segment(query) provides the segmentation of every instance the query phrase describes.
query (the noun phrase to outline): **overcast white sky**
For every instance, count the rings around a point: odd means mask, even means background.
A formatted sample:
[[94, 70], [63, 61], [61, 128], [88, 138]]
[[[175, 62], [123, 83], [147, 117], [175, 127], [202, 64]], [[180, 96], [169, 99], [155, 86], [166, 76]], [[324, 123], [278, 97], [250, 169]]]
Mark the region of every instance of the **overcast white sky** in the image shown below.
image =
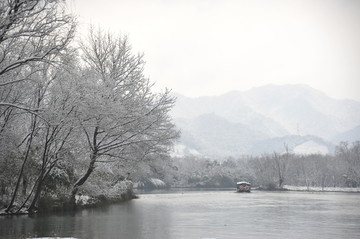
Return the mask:
[[251, 88], [268, 84], [306, 84], [333, 97], [355, 99], [360, 101], [360, 1], [356, 0], [68, 0], [70, 8], [79, 16], [80, 29], [86, 29], [91, 24], [115, 33], [127, 34], [135, 52], [144, 52], [146, 61], [145, 74], [155, 83], [157, 88], [169, 88], [176, 92], [189, 96], [219, 95], [233, 90], [245, 91]]

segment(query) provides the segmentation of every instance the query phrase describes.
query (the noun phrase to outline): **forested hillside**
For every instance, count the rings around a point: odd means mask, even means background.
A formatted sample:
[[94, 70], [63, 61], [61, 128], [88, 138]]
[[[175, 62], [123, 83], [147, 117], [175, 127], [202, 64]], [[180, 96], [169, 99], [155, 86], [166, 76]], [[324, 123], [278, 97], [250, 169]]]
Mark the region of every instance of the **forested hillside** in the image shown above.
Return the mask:
[[[310, 153], [334, 153], [335, 146], [342, 141], [354, 142], [360, 139], [358, 132], [360, 123], [360, 102], [349, 100], [340, 100], [331, 98], [319, 91], [304, 85], [269, 85], [242, 92], [236, 91], [222, 95], [194, 98], [190, 98], [177, 94], [177, 103], [171, 113], [177, 125], [183, 132], [178, 146], [175, 150], [175, 156], [187, 155], [191, 152], [213, 158], [225, 156], [259, 155], [273, 151], [283, 150], [283, 144], [286, 143], [292, 152]], [[311, 145], [306, 152], [305, 145]]]

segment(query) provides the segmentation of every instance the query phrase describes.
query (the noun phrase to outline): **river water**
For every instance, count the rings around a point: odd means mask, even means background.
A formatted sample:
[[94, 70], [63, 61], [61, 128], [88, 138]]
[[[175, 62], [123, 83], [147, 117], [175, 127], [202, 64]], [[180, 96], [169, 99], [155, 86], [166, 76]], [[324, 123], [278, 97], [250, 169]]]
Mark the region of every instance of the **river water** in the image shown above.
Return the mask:
[[236, 193], [232, 191], [173, 191], [168, 192], [145, 194], [140, 194], [140, 198], [124, 203], [111, 205], [103, 208], [89, 209], [70, 214], [22, 216], [8, 218], [0, 216], [0, 238], [23, 238], [36, 236], [41, 237], [47, 236], [72, 237], [85, 239], [112, 238], [126, 239], [181, 238], [246, 238], [279, 238], [324, 239], [337, 238], [356, 239], [360, 238], [360, 193], [344, 193], [274, 192], [254, 191], [250, 193]]

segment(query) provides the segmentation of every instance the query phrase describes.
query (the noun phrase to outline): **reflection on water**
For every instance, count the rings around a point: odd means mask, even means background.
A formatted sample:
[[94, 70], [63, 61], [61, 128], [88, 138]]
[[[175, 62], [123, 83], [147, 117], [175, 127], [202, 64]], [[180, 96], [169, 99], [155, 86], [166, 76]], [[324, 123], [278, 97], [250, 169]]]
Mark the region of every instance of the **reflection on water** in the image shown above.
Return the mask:
[[320, 239], [325, 238], [360, 238], [360, 194], [350, 193], [317, 193], [295, 192], [265, 192], [255, 191], [251, 193], [241, 194], [230, 191], [186, 191], [151, 194], [142, 194], [139, 199], [102, 208], [83, 210], [72, 214], [46, 215], [38, 215], [33, 217], [23, 216], [8, 218], [0, 217], [0, 238], [23, 238], [27, 235], [34, 236], [57, 236], [95, 239], [96, 238], [233, 238], [312, 238]]

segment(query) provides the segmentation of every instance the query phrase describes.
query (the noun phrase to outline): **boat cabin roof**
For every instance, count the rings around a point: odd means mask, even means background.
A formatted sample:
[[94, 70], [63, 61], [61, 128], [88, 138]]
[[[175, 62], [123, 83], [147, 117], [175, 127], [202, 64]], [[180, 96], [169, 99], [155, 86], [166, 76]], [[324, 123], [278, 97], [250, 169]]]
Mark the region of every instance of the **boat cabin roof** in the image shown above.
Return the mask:
[[245, 184], [248, 185], [252, 185], [248, 182], [242, 181], [241, 182], [237, 182], [237, 185]]

